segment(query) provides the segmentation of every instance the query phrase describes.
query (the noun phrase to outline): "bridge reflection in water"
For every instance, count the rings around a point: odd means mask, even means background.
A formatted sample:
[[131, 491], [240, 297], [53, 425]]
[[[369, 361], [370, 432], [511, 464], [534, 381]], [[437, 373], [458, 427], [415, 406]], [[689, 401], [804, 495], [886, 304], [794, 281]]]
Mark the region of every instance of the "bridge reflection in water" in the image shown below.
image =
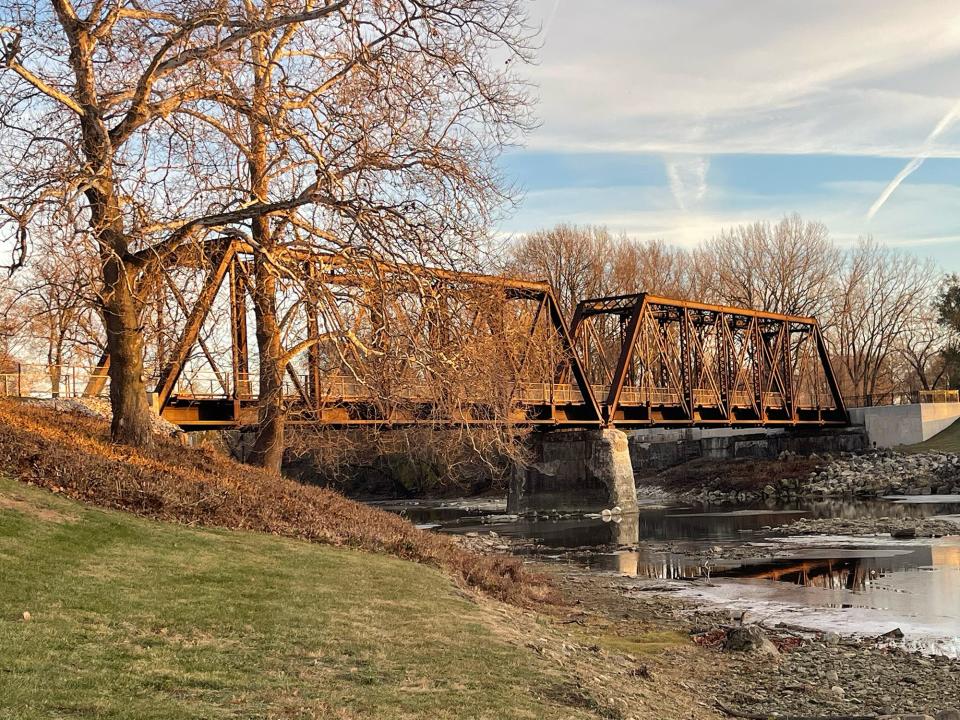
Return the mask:
[[[764, 528], [804, 515], [830, 517], [844, 516], [877, 517], [895, 515], [917, 518], [956, 512], [957, 504], [902, 505], [841, 501], [824, 501], [796, 509], [754, 509], [703, 511], [652, 509], [621, 517], [618, 521], [585, 523], [578, 519], [514, 523], [509, 534], [538, 538], [543, 553], [550, 554], [549, 547], [565, 547], [575, 560], [598, 570], [612, 570], [637, 578], [668, 580], [697, 579], [759, 581], [832, 591], [865, 592], [885, 588], [885, 579], [892, 574], [947, 570], [946, 582], [953, 583], [960, 574], [960, 543], [903, 544], [892, 541], [886, 546], [874, 540], [861, 547], [853, 537], [842, 547], [817, 547], [817, 538], [809, 538], [813, 547], [794, 547], [765, 538]], [[737, 558], [737, 550], [747, 542], [769, 546], [769, 557]]]
[[[960, 547], [940, 548], [920, 546], [900, 554], [887, 554], [880, 549], [838, 550], [799, 550], [791, 557], [748, 559], [723, 559], [722, 551], [717, 557], [707, 547], [701, 555], [652, 552], [642, 549], [600, 555], [584, 560], [591, 568], [617, 571], [632, 577], [666, 580], [717, 579], [767, 581], [824, 590], [862, 592], [870, 590], [890, 573], [941, 567], [955, 570], [960, 569]], [[823, 553], [824, 557], [809, 557]]]

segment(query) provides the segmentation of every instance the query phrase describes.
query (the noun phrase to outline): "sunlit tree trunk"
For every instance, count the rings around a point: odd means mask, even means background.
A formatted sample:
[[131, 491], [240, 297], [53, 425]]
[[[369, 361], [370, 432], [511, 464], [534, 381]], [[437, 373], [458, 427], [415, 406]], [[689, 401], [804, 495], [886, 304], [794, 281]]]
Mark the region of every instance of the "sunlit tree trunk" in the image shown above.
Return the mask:
[[114, 441], [138, 447], [149, 446], [152, 441], [151, 416], [143, 375], [143, 338], [139, 320], [139, 311], [133, 291], [134, 272], [112, 252], [104, 256], [102, 303], [102, 309], [107, 338], [107, 350], [110, 356], [110, 399], [113, 416], [110, 432]]
[[[283, 381], [285, 366], [277, 306], [277, 278], [269, 258], [274, 242], [269, 217], [261, 216], [252, 219], [252, 237], [255, 245], [253, 298], [259, 359], [259, 376], [258, 427], [250, 462], [278, 475], [281, 470], [284, 448], [284, 428]], [[266, 68], [263, 38], [255, 38], [250, 46], [254, 69], [255, 84], [253, 89], [248, 162], [251, 192], [257, 199], [265, 199], [269, 191], [267, 136], [263, 124], [253, 119], [266, 116], [266, 101], [271, 75]]]

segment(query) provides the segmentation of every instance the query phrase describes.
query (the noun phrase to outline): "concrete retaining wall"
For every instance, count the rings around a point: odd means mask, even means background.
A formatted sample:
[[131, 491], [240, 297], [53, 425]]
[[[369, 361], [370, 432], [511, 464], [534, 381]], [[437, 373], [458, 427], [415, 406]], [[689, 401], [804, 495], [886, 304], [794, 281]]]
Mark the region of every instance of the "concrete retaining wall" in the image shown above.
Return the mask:
[[819, 453], [854, 452], [868, 448], [865, 431], [859, 427], [840, 430], [824, 430], [817, 433], [796, 431], [725, 429], [644, 430], [630, 433], [630, 454], [634, 469], [659, 470], [696, 459], [775, 458], [785, 451], [803, 455]]
[[927, 440], [948, 427], [960, 417], [960, 403], [927, 403], [884, 406], [865, 408], [853, 408], [849, 410], [852, 422], [865, 428], [871, 446], [887, 448], [918, 443]]

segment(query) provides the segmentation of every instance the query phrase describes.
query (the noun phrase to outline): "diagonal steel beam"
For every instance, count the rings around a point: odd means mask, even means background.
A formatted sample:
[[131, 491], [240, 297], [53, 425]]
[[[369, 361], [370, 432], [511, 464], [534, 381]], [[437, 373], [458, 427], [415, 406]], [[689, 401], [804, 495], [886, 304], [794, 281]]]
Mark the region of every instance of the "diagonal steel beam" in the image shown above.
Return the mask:
[[646, 306], [646, 296], [641, 295], [633, 306], [625, 332], [620, 354], [611, 379], [611, 385], [605, 408], [606, 422], [611, 423], [616, 413], [623, 387], [633, 355], [637, 340], [641, 319]]
[[545, 294], [549, 318], [560, 338], [562, 347], [568, 358], [574, 378], [581, 392], [582, 397], [587, 405], [592, 420], [603, 421], [601, 412], [571, 337], [567, 326], [552, 290], [547, 290]]
[[202, 325], [210, 310], [214, 299], [221, 286], [236, 252], [234, 243], [225, 243], [214, 251], [212, 266], [199, 295], [196, 303], [188, 318], [179, 341], [171, 354], [171, 358], [159, 375], [156, 391], [159, 412], [165, 407], [180, 376], [191, 348], [198, 338]]

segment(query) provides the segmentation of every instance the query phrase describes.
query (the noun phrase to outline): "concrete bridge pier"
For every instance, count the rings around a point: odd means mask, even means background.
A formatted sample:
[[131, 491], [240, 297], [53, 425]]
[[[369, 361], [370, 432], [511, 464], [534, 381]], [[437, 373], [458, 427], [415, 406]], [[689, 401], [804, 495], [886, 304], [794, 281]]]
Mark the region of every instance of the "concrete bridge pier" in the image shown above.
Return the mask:
[[514, 467], [508, 495], [508, 513], [521, 513], [533, 510], [542, 511], [597, 511], [619, 506], [625, 514], [637, 510], [636, 490], [627, 436], [623, 431], [611, 429], [535, 432], [530, 437], [530, 460], [524, 467]]

